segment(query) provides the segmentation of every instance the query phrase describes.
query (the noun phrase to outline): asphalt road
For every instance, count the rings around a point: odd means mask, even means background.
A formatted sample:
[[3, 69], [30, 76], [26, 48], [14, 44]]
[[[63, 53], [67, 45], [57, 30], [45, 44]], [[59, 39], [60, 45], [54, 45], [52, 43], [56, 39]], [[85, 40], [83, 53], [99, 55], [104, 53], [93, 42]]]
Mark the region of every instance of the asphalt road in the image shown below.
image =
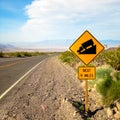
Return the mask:
[[37, 64], [43, 60], [44, 59], [48, 57], [48, 55], [42, 55], [40, 56], [35, 57], [19, 58], [0, 58], [0, 96], [3, 93], [11, 86], [20, 78], [28, 71], [32, 68]]

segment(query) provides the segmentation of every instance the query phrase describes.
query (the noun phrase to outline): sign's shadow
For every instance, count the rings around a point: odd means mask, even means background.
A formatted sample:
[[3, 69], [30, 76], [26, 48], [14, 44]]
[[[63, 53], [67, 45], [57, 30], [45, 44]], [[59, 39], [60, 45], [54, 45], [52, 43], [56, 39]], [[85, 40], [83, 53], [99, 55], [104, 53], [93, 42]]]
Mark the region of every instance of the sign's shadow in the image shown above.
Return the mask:
[[88, 110], [88, 111], [86, 114], [85, 107], [85, 106], [82, 102], [70, 100], [70, 102], [77, 110], [77, 111], [81, 116], [83, 120], [86, 120], [92, 117], [100, 110], [105, 109], [102, 107], [98, 108], [95, 110], [94, 111]]

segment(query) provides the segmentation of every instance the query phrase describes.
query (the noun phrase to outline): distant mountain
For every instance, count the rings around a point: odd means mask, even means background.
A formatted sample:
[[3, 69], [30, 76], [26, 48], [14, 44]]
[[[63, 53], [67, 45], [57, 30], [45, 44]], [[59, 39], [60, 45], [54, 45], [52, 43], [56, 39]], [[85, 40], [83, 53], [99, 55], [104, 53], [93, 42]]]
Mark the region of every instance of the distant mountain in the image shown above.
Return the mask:
[[0, 51], [7, 51], [12, 49], [16, 49], [15, 48], [13, 45], [9, 44], [0, 44]]
[[[36, 42], [19, 42], [8, 44], [0, 44], [0, 51], [10, 51], [26, 49], [69, 49], [69, 47], [77, 40], [75, 39], [60, 39], [58, 40], [47, 40]], [[108, 39], [110, 40], [99, 40], [100, 43], [107, 47], [107, 48], [120, 46], [120, 40], [112, 40]]]
[[72, 40], [47, 40], [39, 42], [36, 44], [45, 45], [50, 45], [54, 46], [59, 45], [64, 46], [68, 45], [72, 42], [74, 41]]
[[[28, 46], [31, 47], [39, 47], [37, 48], [42, 47], [48, 48], [46, 47], [53, 48], [68, 48], [76, 41], [72, 39], [67, 39], [69, 40], [47, 40], [33, 43], [30, 45]], [[100, 43], [108, 47], [115, 47], [120, 45], [120, 40], [99, 40]]]

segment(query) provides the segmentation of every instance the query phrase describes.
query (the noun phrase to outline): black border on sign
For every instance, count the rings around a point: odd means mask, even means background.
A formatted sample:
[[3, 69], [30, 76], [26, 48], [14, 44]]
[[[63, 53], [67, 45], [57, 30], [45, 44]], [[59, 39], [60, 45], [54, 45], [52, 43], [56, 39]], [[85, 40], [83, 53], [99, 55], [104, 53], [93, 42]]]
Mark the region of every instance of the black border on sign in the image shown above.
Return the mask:
[[[78, 79], [81, 80], [95, 80], [96, 78], [96, 67], [95, 66], [79, 66], [78, 69]], [[87, 79], [89, 78], [83, 79], [79, 79], [79, 68], [82, 67], [82, 68], [85, 67], [90, 67], [95, 69], [95, 77], [92, 79]]]
[[[80, 60], [86, 65], [87, 65], [96, 58], [105, 48], [93, 35], [87, 30], [86, 30], [81, 34], [83, 35], [79, 35], [81, 36], [77, 38], [77, 39], [69, 48]], [[73, 50], [70, 49], [76, 42], [77, 40], [81, 38], [84, 34], [86, 32], [87, 32], [100, 44], [103, 48], [99, 53], [99, 54], [98, 54], [87, 64], [75, 54]]]

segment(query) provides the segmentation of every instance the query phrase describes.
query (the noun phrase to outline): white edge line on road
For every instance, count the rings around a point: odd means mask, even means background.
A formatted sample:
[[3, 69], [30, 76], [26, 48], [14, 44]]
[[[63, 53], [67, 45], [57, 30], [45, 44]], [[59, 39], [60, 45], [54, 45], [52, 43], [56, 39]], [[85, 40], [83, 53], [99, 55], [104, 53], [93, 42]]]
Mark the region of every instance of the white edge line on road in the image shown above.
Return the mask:
[[19, 79], [10, 87], [3, 93], [0, 95], [0, 101], [13, 87], [14, 87], [25, 77], [38, 66], [42, 63], [45, 59], [43, 60], [36, 65], [32, 68]]

